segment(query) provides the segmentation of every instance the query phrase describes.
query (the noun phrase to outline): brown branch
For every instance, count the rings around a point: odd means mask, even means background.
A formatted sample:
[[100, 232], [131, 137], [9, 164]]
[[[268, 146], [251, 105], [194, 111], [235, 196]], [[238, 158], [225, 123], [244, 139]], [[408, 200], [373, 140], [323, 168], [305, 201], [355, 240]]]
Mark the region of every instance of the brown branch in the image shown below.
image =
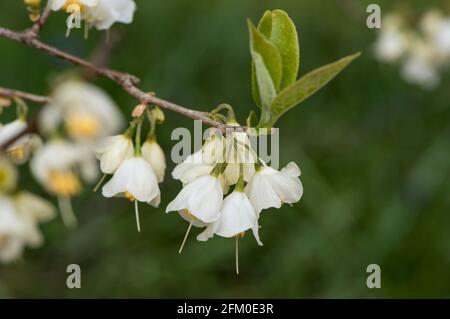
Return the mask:
[[37, 36], [48, 19], [51, 13], [51, 10], [50, 3], [48, 2], [45, 8], [41, 14], [40, 14], [39, 18], [34, 24], [30, 30], [34, 33], [35, 36]]
[[41, 104], [45, 104], [51, 101], [50, 97], [46, 96], [37, 95], [21, 91], [6, 88], [0, 87], [0, 97], [12, 98], [16, 98], [16, 97], [36, 103]]
[[39, 40], [34, 32], [30, 31], [31, 29], [21, 32], [19, 32], [4, 28], [0, 28], [0, 36], [18, 42], [69, 62], [91, 70], [96, 74], [110, 79], [118, 84], [129, 94], [137, 99], [142, 103], [147, 104], [154, 104], [171, 111], [178, 113], [195, 120], [199, 120], [208, 125], [220, 129], [224, 132], [227, 126], [210, 118], [208, 113], [190, 109], [148, 94], [138, 88], [139, 80], [136, 76], [110, 69], [98, 67], [92, 63], [51, 46]]

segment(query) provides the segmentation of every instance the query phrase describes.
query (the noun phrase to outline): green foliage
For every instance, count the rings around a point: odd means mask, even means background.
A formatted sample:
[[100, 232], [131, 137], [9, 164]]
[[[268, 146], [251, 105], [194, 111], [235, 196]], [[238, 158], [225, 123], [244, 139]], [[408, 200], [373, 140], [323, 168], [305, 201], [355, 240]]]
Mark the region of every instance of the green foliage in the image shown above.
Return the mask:
[[273, 99], [276, 95], [277, 90], [279, 89], [282, 77], [282, 61], [280, 53], [277, 47], [270, 42], [263, 34], [258, 31], [252, 23], [248, 21], [250, 36], [250, 49], [253, 61], [253, 79], [252, 83], [254, 99], [257, 104], [264, 109], [269, 108]]
[[297, 78], [300, 64], [300, 51], [297, 31], [295, 25], [286, 12], [277, 9], [272, 11], [266, 11], [258, 26], [258, 30], [276, 47], [278, 48], [282, 61], [282, 77], [279, 89], [280, 91], [294, 83]]
[[321, 67], [308, 73], [291, 86], [280, 92], [276, 98], [273, 101], [271, 105], [271, 120], [270, 124], [274, 125], [279, 118], [288, 111], [315, 93], [324, 86], [336, 76], [344, 69], [355, 59], [361, 55], [357, 53], [343, 58], [333, 63]]
[[257, 30], [249, 20], [250, 42], [252, 61], [252, 92], [255, 103], [262, 108], [259, 127], [272, 127], [281, 116], [316, 92], [331, 80], [361, 54], [359, 53], [346, 57], [336, 62], [317, 69], [309, 73], [296, 82], [300, 63], [300, 53], [298, 37], [295, 25], [289, 17], [287, 13], [281, 10], [265, 11], [258, 25]]

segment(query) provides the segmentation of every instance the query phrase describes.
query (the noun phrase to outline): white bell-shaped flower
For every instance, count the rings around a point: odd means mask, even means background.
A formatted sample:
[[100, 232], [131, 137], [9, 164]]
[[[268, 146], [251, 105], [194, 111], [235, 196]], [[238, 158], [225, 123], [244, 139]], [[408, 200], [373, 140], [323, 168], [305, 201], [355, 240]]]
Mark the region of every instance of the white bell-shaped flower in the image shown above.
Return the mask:
[[114, 23], [118, 22], [128, 24], [132, 22], [134, 13], [136, 9], [136, 3], [132, 0], [51, 0], [51, 8], [55, 11], [64, 10], [69, 13], [71, 13], [67, 21], [67, 27], [70, 29], [75, 27], [80, 28], [80, 21], [85, 20], [89, 27], [94, 27], [99, 30], [108, 30]]
[[388, 15], [382, 22], [382, 27], [380, 30], [380, 34], [375, 44], [375, 54], [377, 58], [381, 61], [390, 62], [394, 62], [401, 58], [407, 51], [408, 47], [408, 39], [406, 35], [402, 29], [402, 22], [399, 16], [393, 15]]
[[207, 164], [204, 160], [202, 149], [190, 155], [181, 163], [176, 166], [172, 172], [172, 177], [177, 180], [180, 180], [183, 184], [189, 183], [193, 181], [199, 177], [203, 175], [209, 175], [212, 171], [214, 167], [213, 165]]
[[0, 262], [10, 262], [16, 260], [22, 253], [25, 243], [24, 235], [26, 228], [17, 215], [14, 204], [10, 199], [2, 196], [0, 196]]
[[10, 161], [5, 158], [0, 157], [0, 193], [4, 193], [8, 192], [13, 191], [17, 184], [18, 175], [16, 167], [10, 163]]
[[98, 159], [100, 160], [100, 165], [101, 171], [105, 174], [113, 174], [122, 163], [127, 159], [132, 158], [134, 151], [134, 146], [131, 138], [125, 135], [117, 135], [115, 136], [110, 136], [103, 139], [94, 149]]
[[219, 217], [223, 199], [223, 193], [221, 183], [217, 177], [209, 175], [205, 175], [199, 177], [190, 183], [186, 184], [177, 196], [167, 207], [166, 212], [188, 210], [191, 215], [202, 222], [207, 224], [216, 221]]
[[39, 118], [39, 126], [44, 133], [52, 134], [62, 123], [67, 133], [71, 138], [85, 142], [97, 142], [102, 138], [115, 134], [123, 128], [125, 122], [124, 118], [115, 102], [102, 90], [95, 86], [79, 81], [71, 80], [63, 83], [56, 87], [52, 95], [52, 102], [45, 107], [42, 111]]
[[259, 245], [262, 245], [258, 233], [259, 226], [258, 225], [258, 217], [253, 206], [245, 193], [238, 191], [234, 191], [224, 199], [223, 206], [220, 214], [220, 218], [214, 223], [216, 224], [210, 226], [217, 235], [228, 238], [235, 237], [244, 233], [248, 230], [252, 230]]
[[165, 174], [166, 166], [166, 160], [164, 152], [161, 147], [154, 138], [150, 138], [145, 141], [141, 149], [142, 153], [142, 157], [149, 162], [153, 169], [157, 177], [159, 183], [163, 182]]
[[303, 187], [299, 178], [301, 171], [295, 163], [291, 162], [286, 167], [279, 171], [267, 166], [263, 166], [257, 171], [252, 179], [246, 186], [245, 191], [254, 207], [257, 214], [259, 215], [262, 210], [273, 207], [276, 208], [280, 208], [283, 203], [293, 204], [299, 201], [303, 194]]
[[102, 192], [103, 196], [110, 198], [116, 196], [123, 196], [131, 201], [135, 203], [136, 222], [137, 222], [138, 231], [140, 231], [140, 227], [138, 207], [138, 202], [144, 202], [156, 207], [158, 207], [160, 203], [160, 191], [156, 175], [150, 164], [141, 156], [133, 156], [122, 163], [116, 171], [110, 181], [107, 182], [103, 187]]
[[69, 142], [59, 139], [47, 143], [37, 151], [31, 161], [30, 166], [32, 173], [40, 184], [50, 193], [54, 195], [58, 198], [60, 209], [64, 222], [68, 227], [72, 227], [76, 225], [76, 219], [73, 212], [70, 199], [80, 193], [82, 188], [82, 179], [88, 182], [93, 182], [98, 176], [98, 171], [96, 159], [90, 148], [85, 145]]

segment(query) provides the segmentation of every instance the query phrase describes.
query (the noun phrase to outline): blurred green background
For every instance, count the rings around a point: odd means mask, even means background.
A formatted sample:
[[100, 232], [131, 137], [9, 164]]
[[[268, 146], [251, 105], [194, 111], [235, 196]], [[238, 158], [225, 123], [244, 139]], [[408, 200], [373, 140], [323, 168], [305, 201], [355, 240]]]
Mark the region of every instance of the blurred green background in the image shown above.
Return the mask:
[[[161, 97], [206, 111], [223, 102], [233, 104], [242, 123], [251, 109], [256, 110], [251, 98], [250, 79], [250, 61], [246, 17], [256, 22], [266, 9], [282, 8], [288, 12], [299, 29], [302, 54], [301, 74], [359, 50], [364, 54], [327, 87], [292, 111], [279, 122], [282, 166], [293, 160], [300, 166], [305, 193], [300, 203], [263, 213], [261, 219], [261, 237], [265, 245], [260, 249], [249, 234], [241, 243], [240, 254], [241, 274], [237, 277], [234, 271], [234, 241], [218, 237], [206, 243], [196, 242], [193, 233], [182, 255], [176, 253], [188, 225], [176, 214], [165, 215], [164, 208], [182, 187], [168, 176], [161, 188], [163, 196], [161, 209], [141, 208], [142, 233], [137, 233], [132, 205], [121, 199], [107, 200], [87, 189], [83, 197], [75, 199], [74, 204], [81, 223], [77, 230], [68, 232], [59, 218], [43, 227], [46, 245], [38, 250], [27, 250], [22, 260], [10, 265], [0, 265], [0, 297], [59, 297], [63, 298], [96, 297], [160, 297], [307, 298], [450, 297], [450, 96], [448, 71], [437, 90], [428, 92], [407, 84], [400, 77], [398, 67], [381, 64], [374, 59], [371, 48], [377, 33], [365, 26], [366, 6], [373, 1], [331, 0], [194, 0], [141, 1], [133, 25], [116, 25], [113, 29], [121, 33], [121, 41], [113, 52], [110, 66], [141, 76], [143, 88], [156, 91]], [[6, 39], [0, 39], [0, 85], [43, 94], [49, 93], [51, 79], [72, 66]], [[87, 58], [104, 36], [95, 30], [85, 42], [80, 31], [74, 31], [69, 39], [65, 39], [65, 14], [52, 15], [42, 34], [46, 41]], [[29, 24], [22, 2], [9, 0], [0, 2], [0, 25], [16, 29], [26, 28]], [[182, 126], [193, 128], [192, 121], [166, 111], [167, 121], [159, 130], [159, 140], [168, 155], [174, 142], [169, 139], [172, 129]], [[429, 8], [449, 5], [443, 1], [387, 1], [378, 1], [384, 13], [400, 6], [407, 7], [419, 14]], [[128, 114], [137, 102], [108, 81], [99, 79], [94, 82], [107, 90]], [[82, 289], [69, 290], [66, 286], [66, 266], [75, 263], [82, 268]], [[371, 290], [366, 287], [366, 267], [374, 262], [382, 268], [382, 288]], [[31, 178], [26, 166], [21, 168], [22, 186], [48, 198]], [[169, 162], [169, 173], [175, 165]]]

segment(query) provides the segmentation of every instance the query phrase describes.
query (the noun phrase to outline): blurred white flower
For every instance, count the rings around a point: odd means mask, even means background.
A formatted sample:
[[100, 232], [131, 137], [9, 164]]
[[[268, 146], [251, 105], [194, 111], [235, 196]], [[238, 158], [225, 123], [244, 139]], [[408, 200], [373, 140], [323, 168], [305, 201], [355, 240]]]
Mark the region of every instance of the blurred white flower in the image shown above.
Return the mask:
[[407, 42], [407, 38], [402, 28], [402, 22], [399, 16], [394, 15], [390, 15], [383, 19], [382, 25], [379, 36], [375, 44], [375, 54], [378, 59], [382, 61], [389, 62], [394, 62], [401, 58], [406, 52], [408, 43]]
[[261, 211], [272, 207], [276, 208], [280, 208], [283, 203], [293, 204], [299, 201], [303, 194], [303, 187], [299, 178], [301, 171], [295, 163], [291, 162], [286, 167], [279, 171], [267, 166], [261, 167], [256, 173], [250, 182], [246, 186], [245, 191], [254, 207], [257, 214], [259, 215]]
[[24, 245], [25, 240], [24, 237], [26, 227], [20, 220], [15, 211], [14, 203], [8, 198], [0, 195], [0, 262], [10, 262], [15, 260], [21, 255]]
[[440, 82], [440, 75], [438, 71], [437, 61], [434, 53], [431, 47], [427, 43], [417, 40], [412, 45], [412, 50], [409, 57], [407, 57], [402, 66], [402, 75], [405, 80], [410, 83], [419, 85], [425, 89], [432, 89], [438, 86]]
[[[10, 159], [16, 164], [21, 164], [27, 161], [31, 153], [39, 148], [42, 144], [42, 140], [38, 135], [34, 134], [23, 134], [22, 136], [8, 146], [7, 150], [7, 154]], [[27, 129], [27, 125], [24, 119], [16, 119], [16, 120], [0, 127], [0, 145], [8, 142], [12, 139], [16, 137]]]
[[52, 102], [45, 107], [40, 115], [39, 122], [39, 126], [44, 133], [53, 133], [62, 124], [70, 137], [76, 140], [86, 142], [98, 142], [101, 138], [115, 134], [123, 128], [125, 121], [118, 107], [110, 97], [102, 90], [92, 85], [79, 81], [71, 80], [59, 85], [54, 91], [52, 95]]
[[54, 207], [46, 201], [28, 192], [20, 192], [10, 197], [0, 196], [0, 262], [10, 262], [15, 260], [20, 257], [24, 248], [27, 247], [36, 248], [42, 245], [43, 241], [42, 235], [38, 227], [40, 223], [49, 221], [54, 215]]
[[141, 149], [142, 153], [142, 157], [149, 162], [153, 169], [157, 177], [159, 183], [163, 182], [165, 174], [166, 166], [166, 160], [164, 152], [161, 147], [157, 142], [155, 138], [148, 138], [144, 143]]
[[122, 163], [127, 159], [131, 158], [134, 152], [134, 148], [133, 143], [130, 137], [125, 135], [117, 135], [115, 136], [110, 136], [103, 139], [94, 149], [96, 153], [97, 157], [100, 161], [100, 165], [101, 171], [105, 174], [113, 174]]
[[155, 207], [158, 207], [160, 203], [160, 192], [157, 178], [152, 167], [145, 159], [140, 156], [134, 156], [124, 161], [115, 172], [111, 180], [103, 186], [102, 192], [104, 196], [108, 198], [121, 195], [135, 203], [135, 208], [138, 231], [140, 231], [139, 215], [138, 210], [138, 202], [143, 202], [148, 203]]
[[68, 227], [72, 227], [76, 225], [76, 220], [71, 207], [70, 199], [80, 193], [82, 188], [82, 184], [81, 179], [89, 183], [93, 182], [98, 176], [98, 170], [95, 156], [88, 146], [57, 139], [49, 142], [37, 151], [30, 163], [31, 171], [39, 183], [50, 193], [57, 196], [62, 216], [65, 223]]
[[67, 20], [67, 25], [68, 29], [76, 27], [80, 27], [78, 20], [84, 20], [88, 27], [94, 27], [99, 30], [105, 30], [110, 28], [114, 23], [118, 22], [128, 24], [132, 22], [134, 13], [136, 9], [136, 3], [132, 0], [51, 0], [51, 8], [55, 11], [63, 10], [71, 14]]
[[0, 157], [0, 193], [4, 193], [9, 192], [15, 189], [17, 182], [18, 176], [16, 168], [10, 162], [10, 161], [5, 158]]
[[173, 201], [167, 207], [166, 212], [187, 210], [194, 217], [200, 221], [207, 224], [216, 221], [219, 217], [223, 199], [223, 193], [220, 181], [217, 177], [209, 175], [204, 175], [185, 185], [181, 191]]

